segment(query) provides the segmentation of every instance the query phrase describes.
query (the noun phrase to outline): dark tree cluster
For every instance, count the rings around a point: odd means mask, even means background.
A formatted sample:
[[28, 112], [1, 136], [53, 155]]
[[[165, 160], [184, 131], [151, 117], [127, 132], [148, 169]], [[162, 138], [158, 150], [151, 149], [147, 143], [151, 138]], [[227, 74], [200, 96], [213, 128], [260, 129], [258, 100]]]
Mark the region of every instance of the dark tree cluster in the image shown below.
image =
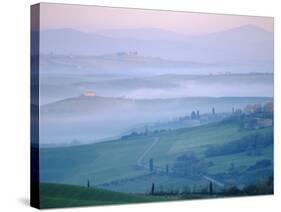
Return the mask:
[[199, 110], [195, 111], [192, 111], [190, 117], [191, 120], [200, 120], [200, 114]]
[[180, 197], [183, 199], [193, 199], [205, 197], [215, 197], [236, 196], [255, 195], [274, 194], [274, 180], [272, 176], [266, 178], [262, 181], [240, 188], [236, 186], [225, 187], [224, 189], [214, 190], [214, 183], [210, 181], [206, 186], [201, 186], [196, 190], [188, 188], [190, 186], [185, 186], [180, 189], [178, 188], [174, 188], [171, 186], [166, 186], [161, 185], [156, 187], [155, 183], [152, 183], [149, 193], [150, 195], [165, 196], [175, 196]]
[[272, 166], [272, 161], [270, 160], [265, 159], [263, 160], [257, 161], [254, 165], [249, 167], [247, 170], [248, 171], [254, 171], [260, 169], [268, 168], [268, 167]]
[[273, 144], [273, 134], [271, 133], [263, 133], [265, 134], [259, 133], [257, 133], [252, 135], [246, 136], [238, 140], [232, 141], [228, 143], [221, 145], [213, 145], [209, 146], [207, 150], [205, 152], [205, 156], [208, 157], [219, 156], [231, 154], [235, 154], [245, 152], [249, 153], [247, 154], [249, 155], [254, 154], [259, 152], [264, 148]]
[[229, 195], [229, 196], [246, 195], [258, 195], [269, 194], [273, 194], [274, 190], [274, 181], [272, 175], [265, 180], [261, 182], [259, 182], [255, 184], [249, 185], [241, 189], [237, 188], [239, 187], [233, 186], [225, 189], [220, 193], [226, 196]]
[[186, 154], [182, 155], [177, 158], [173, 168], [173, 173], [178, 176], [187, 177], [196, 177], [200, 175], [206, 171], [207, 169], [207, 164], [203, 163], [193, 154]]

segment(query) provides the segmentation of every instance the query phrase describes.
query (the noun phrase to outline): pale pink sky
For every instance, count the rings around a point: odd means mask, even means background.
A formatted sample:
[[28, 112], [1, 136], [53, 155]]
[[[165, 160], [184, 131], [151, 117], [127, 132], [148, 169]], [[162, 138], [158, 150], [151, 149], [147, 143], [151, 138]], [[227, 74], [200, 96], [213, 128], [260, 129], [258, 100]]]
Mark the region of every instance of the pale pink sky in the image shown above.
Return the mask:
[[116, 8], [92, 6], [73, 5], [61, 4], [41, 3], [40, 18], [41, 20], [40, 29], [66, 28], [71, 28], [86, 32], [94, 32], [109, 29], [121, 29], [144, 28], [159, 28], [189, 35], [204, 34], [212, 32], [220, 31], [249, 24], [253, 24], [263, 28], [268, 31], [273, 31], [273, 17], [242, 16], [232, 15], [224, 15], [201, 13], [179, 12], [136, 9]]

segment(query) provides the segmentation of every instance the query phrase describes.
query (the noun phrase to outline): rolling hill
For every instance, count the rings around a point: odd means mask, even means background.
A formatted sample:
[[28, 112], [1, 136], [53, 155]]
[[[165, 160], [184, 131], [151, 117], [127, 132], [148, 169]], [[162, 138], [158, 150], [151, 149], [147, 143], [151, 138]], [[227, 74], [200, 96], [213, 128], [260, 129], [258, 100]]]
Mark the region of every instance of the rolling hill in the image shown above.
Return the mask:
[[96, 188], [88, 188], [80, 186], [66, 185], [59, 184], [41, 183], [40, 186], [40, 209], [67, 207], [95, 206], [102, 205], [124, 204], [163, 201], [175, 200], [177, 198], [161, 197], [156, 197], [147, 195], [127, 194], [115, 192], [110, 191]]
[[[209, 183], [201, 177], [196, 178], [179, 176], [172, 173], [168, 174], [164, 171], [167, 163], [172, 171], [180, 156], [185, 155], [195, 155], [204, 165], [206, 171], [205, 175], [220, 179], [223, 184], [230, 185], [244, 185], [248, 183], [255, 183], [255, 180], [261, 179], [272, 174], [270, 166], [264, 169], [251, 168], [251, 172], [249, 167], [254, 167], [258, 161], [267, 160], [272, 161], [273, 148], [272, 144], [263, 148], [256, 154], [249, 154], [247, 149], [236, 153], [206, 157], [204, 152], [212, 145], [222, 145], [231, 144], [248, 136], [254, 136], [257, 134], [269, 136], [273, 134], [273, 127], [248, 130], [241, 130], [240, 124], [235, 122], [223, 123], [214, 123], [196, 127], [184, 128], [171, 131], [167, 130], [138, 135], [133, 135], [95, 144], [68, 147], [52, 148], [41, 148], [40, 153], [40, 182], [47, 182], [80, 185], [85, 185], [88, 178], [94, 186], [106, 189], [123, 192], [144, 193], [148, 192], [153, 181], [156, 185], [156, 189], [160, 189], [162, 185], [165, 189], [172, 188], [181, 188], [185, 186], [201, 188]], [[225, 178], [223, 174], [228, 172], [232, 162], [239, 171], [236, 177], [229, 177]], [[157, 173], [151, 173], [147, 167], [151, 158], [154, 160], [154, 165], [161, 172]], [[139, 164], [144, 164], [144, 167], [140, 167]]]
[[70, 116], [73, 115], [85, 114], [88, 115], [92, 113], [100, 113], [104, 110], [109, 111], [112, 109], [114, 112], [115, 110], [126, 111], [132, 109], [137, 110], [134, 112], [140, 112], [144, 109], [146, 109], [148, 113], [153, 113], [157, 109], [159, 113], [160, 107], [161, 109], [169, 112], [175, 110], [186, 111], [187, 114], [193, 110], [198, 109], [202, 111], [202, 113], [210, 112], [211, 107], [216, 107], [218, 112], [231, 112], [232, 107], [239, 108], [244, 108], [248, 104], [253, 104], [258, 103], [263, 104], [272, 100], [272, 97], [218, 97], [220, 98], [212, 97], [197, 97], [175, 98], [144, 99], [133, 99], [121, 97], [117, 98], [113, 97], [90, 96], [90, 97], [82, 95], [77, 97], [66, 99], [52, 103], [42, 105], [40, 109], [41, 115], [45, 115], [46, 114], [50, 115], [59, 116], [64, 113]]

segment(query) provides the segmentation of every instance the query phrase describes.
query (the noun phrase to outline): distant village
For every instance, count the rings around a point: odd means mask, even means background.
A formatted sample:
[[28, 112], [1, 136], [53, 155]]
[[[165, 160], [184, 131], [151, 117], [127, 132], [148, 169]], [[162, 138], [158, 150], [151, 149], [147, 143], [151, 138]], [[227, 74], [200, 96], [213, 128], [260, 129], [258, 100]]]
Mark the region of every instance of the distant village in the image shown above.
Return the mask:
[[[261, 104], [248, 104], [244, 109], [236, 108], [232, 108], [230, 112], [217, 113], [215, 107], [211, 108], [210, 113], [200, 114], [200, 110], [192, 111], [190, 115], [180, 117], [175, 120], [169, 122], [152, 124], [153, 125], [147, 125], [142, 128], [136, 129], [129, 134], [123, 136], [124, 139], [128, 138], [132, 136], [140, 136], [154, 134], [177, 129], [178, 128], [199, 126], [205, 124], [223, 121], [225, 122], [234, 122], [240, 125], [240, 129], [251, 130], [255, 129], [259, 129], [273, 126], [273, 117], [274, 107], [273, 102], [269, 102], [263, 105]], [[175, 125], [178, 127], [173, 127]]]
[[136, 51], [131, 51], [125, 52], [127, 51], [120, 51], [122, 52], [117, 52], [116, 55], [119, 56], [138, 56], [138, 52]]
[[247, 115], [245, 119], [243, 124], [243, 128], [248, 129], [256, 129], [268, 127], [273, 126], [273, 117], [274, 107], [273, 102], [269, 102], [262, 106], [261, 104], [247, 105], [245, 109], [244, 108], [244, 113]]
[[[273, 117], [274, 107], [273, 102], [269, 102], [263, 105], [261, 104], [248, 104], [244, 109], [236, 108], [238, 109], [232, 108], [231, 116], [243, 116], [242, 128], [247, 129], [258, 129], [273, 126]], [[190, 115], [191, 116], [186, 116], [179, 119], [181, 120], [198, 120], [201, 124], [214, 121], [219, 121], [229, 117], [229, 113], [222, 113], [216, 114], [216, 111], [213, 107], [211, 113], [204, 114], [201, 116], [198, 110], [196, 111], [192, 111]]]

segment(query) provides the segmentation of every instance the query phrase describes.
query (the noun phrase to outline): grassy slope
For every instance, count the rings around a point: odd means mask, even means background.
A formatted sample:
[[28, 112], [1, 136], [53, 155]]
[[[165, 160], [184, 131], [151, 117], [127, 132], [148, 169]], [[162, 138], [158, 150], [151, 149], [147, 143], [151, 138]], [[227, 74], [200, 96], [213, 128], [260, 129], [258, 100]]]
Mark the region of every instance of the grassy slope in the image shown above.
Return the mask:
[[175, 199], [176, 198], [150, 196], [144, 195], [131, 194], [127, 194], [109, 191], [101, 189], [92, 188], [88, 188], [80, 186], [75, 186], [58, 184], [40, 183], [40, 208], [49, 208], [66, 207], [81, 206], [102, 205], [119, 204], [132, 203], [149, 202], [162, 201], [166, 201]]
[[[192, 128], [179, 129], [174, 131], [154, 134], [148, 136], [134, 137], [124, 140], [120, 139], [115, 141], [101, 143], [76, 147], [71, 147], [47, 149], [41, 149], [41, 181], [82, 185], [86, 184], [87, 179], [90, 179], [91, 183], [96, 185], [116, 180], [148, 174], [148, 170], [136, 169], [136, 162], [139, 156], [149, 147], [156, 137], [160, 140], [145, 157], [143, 162], [148, 163], [149, 158], [153, 157], [156, 165], [164, 168], [166, 164], [172, 165], [178, 156], [187, 152], [193, 152], [198, 156], [203, 158], [203, 153], [208, 144], [217, 144], [231, 141], [256, 132], [261, 132], [272, 131], [272, 128], [268, 128], [256, 130], [251, 130], [239, 131], [239, 127], [234, 124], [228, 124], [224, 125], [218, 124], [209, 125]], [[206, 159], [214, 162], [214, 166], [209, 168], [209, 173], [214, 174], [226, 171], [229, 167], [230, 161], [235, 161], [235, 164], [253, 165], [257, 161], [265, 158], [272, 159], [272, 149], [267, 149], [261, 156], [251, 157], [244, 154], [237, 154], [220, 157], [215, 157]], [[165, 177], [158, 177], [157, 179], [146, 179], [146, 181], [138, 181], [138, 186], [146, 189], [150, 187], [152, 180], [157, 183], [173, 182]], [[181, 179], [174, 179], [176, 182], [181, 181]], [[136, 189], [136, 183], [131, 187]], [[125, 191], [123, 187], [118, 190]], [[185, 179], [185, 184], [189, 182]]]
[[157, 158], [159, 164], [163, 166], [167, 163], [171, 163], [178, 155], [190, 152], [197, 154], [195, 156], [204, 157], [203, 153], [208, 145], [213, 144], [220, 144], [239, 139], [245, 136], [258, 132], [262, 133], [267, 132], [271, 132], [273, 128], [269, 128], [254, 130], [248, 130], [240, 131], [238, 125], [234, 124], [211, 124], [203, 126], [191, 128], [181, 129], [174, 131], [162, 137], [161, 140], [155, 148], [147, 155], [146, 160], [148, 161], [150, 157]]

